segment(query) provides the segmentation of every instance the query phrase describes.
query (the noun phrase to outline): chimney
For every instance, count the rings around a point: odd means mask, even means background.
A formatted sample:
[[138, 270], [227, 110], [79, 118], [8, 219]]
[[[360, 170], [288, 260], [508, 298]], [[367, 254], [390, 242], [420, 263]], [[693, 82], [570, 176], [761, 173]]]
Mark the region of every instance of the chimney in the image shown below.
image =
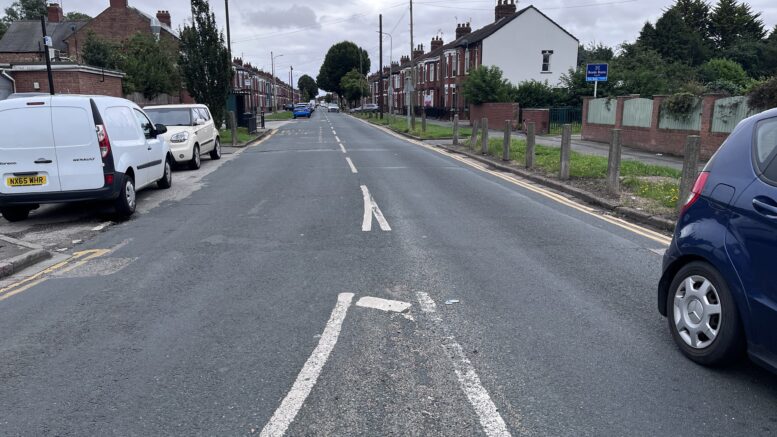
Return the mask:
[[162, 24], [168, 26], [166, 27], [172, 28], [171, 21], [171, 16], [168, 10], [159, 10], [156, 15], [157, 18]]
[[110, 8], [128, 8], [128, 0], [110, 0]]
[[413, 59], [415, 59], [423, 55], [424, 53], [424, 49], [422, 44], [421, 44], [413, 51], [412, 55]]
[[516, 5], [514, 0], [499, 0], [495, 8], [495, 22], [503, 18], [509, 17], [516, 13]]
[[470, 23], [463, 23], [465, 24], [460, 24], [457, 26], [456, 33], [456, 39], [458, 39], [462, 37], [471, 33], [471, 30]]
[[47, 6], [48, 20], [49, 23], [58, 23], [63, 21], [64, 16], [63, 11], [59, 3], [52, 3]]
[[437, 36], [432, 39], [431, 44], [431, 49], [429, 50], [433, 51], [443, 46], [443, 41], [441, 37]]

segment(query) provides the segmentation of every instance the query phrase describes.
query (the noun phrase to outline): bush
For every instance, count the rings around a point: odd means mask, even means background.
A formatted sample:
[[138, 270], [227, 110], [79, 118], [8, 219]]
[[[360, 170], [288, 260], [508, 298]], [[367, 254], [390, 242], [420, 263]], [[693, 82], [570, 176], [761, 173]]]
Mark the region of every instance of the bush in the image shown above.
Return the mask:
[[501, 69], [495, 66], [481, 66], [469, 72], [469, 78], [464, 82], [463, 89], [463, 93], [466, 99], [471, 103], [477, 105], [484, 103], [503, 102], [507, 102], [511, 101], [511, 93], [512, 87], [507, 80], [503, 78], [503, 74]]
[[669, 96], [663, 103], [662, 108], [675, 118], [681, 119], [685, 119], [689, 118], [693, 110], [699, 104], [699, 99], [696, 94], [689, 92], [682, 92]]
[[748, 105], [753, 108], [756, 108], [760, 110], [765, 110], [773, 108], [777, 108], [777, 76], [775, 76], [753, 87], [748, 94]]
[[513, 100], [520, 104], [524, 108], [537, 108], [550, 107], [555, 105], [557, 98], [557, 93], [547, 82], [541, 82], [533, 80], [523, 82], [512, 90]]
[[699, 78], [705, 83], [711, 83], [719, 81], [727, 81], [735, 84], [741, 87], [746, 86], [749, 79], [747, 74], [739, 63], [726, 59], [713, 59], [703, 64], [699, 69]]

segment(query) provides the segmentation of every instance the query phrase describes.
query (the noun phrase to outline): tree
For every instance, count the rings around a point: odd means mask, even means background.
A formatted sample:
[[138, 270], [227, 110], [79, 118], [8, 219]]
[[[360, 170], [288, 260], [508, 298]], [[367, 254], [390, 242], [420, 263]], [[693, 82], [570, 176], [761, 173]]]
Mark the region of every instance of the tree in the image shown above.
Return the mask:
[[493, 66], [480, 66], [475, 69], [470, 71], [469, 78], [464, 82], [463, 89], [463, 93], [468, 102], [477, 105], [484, 103], [497, 102], [507, 102], [511, 100], [512, 87], [508, 81], [503, 78], [503, 72], [499, 67]]
[[99, 37], [94, 32], [89, 31], [83, 44], [81, 54], [82, 60], [85, 64], [99, 68], [114, 69], [118, 68], [120, 61], [118, 47], [112, 43]]
[[91, 20], [92, 17], [86, 14], [80, 12], [76, 12], [74, 11], [72, 12], [68, 12], [65, 16], [65, 20], [70, 21], [87, 21]]
[[746, 86], [749, 81], [747, 74], [740, 64], [730, 60], [717, 58], [709, 61], [701, 66], [699, 70], [699, 79], [704, 83], [711, 83], [719, 81], [724, 81], [731, 82], [741, 87]]
[[366, 79], [362, 73], [361, 75], [357, 69], [353, 69], [341, 78], [341, 82], [339, 86], [346, 100], [351, 103], [358, 101], [362, 97], [369, 94], [369, 87]]
[[612, 48], [601, 43], [595, 45], [592, 43], [587, 46], [580, 45], [578, 49], [578, 66], [584, 66], [589, 63], [600, 62], [608, 62], [612, 60], [614, 56], [614, 51]]
[[334, 99], [332, 94], [331, 93], [327, 93], [324, 97], [324, 101], [327, 103], [332, 103], [332, 102]]
[[775, 76], [755, 86], [748, 94], [748, 105], [753, 108], [756, 108], [761, 110], [765, 110], [773, 108], [777, 108], [777, 76]]
[[318, 87], [314, 79], [310, 76], [306, 74], [302, 76], [298, 79], [298, 88], [302, 97], [302, 101], [308, 101], [316, 98], [318, 94]]
[[181, 81], [178, 69], [174, 62], [176, 54], [176, 48], [166, 41], [158, 41], [152, 35], [145, 33], [137, 33], [128, 40], [124, 47], [124, 57], [120, 67], [127, 75], [124, 81], [124, 93], [140, 92], [148, 99], [152, 99], [163, 93], [176, 93], [180, 88]]
[[179, 66], [188, 91], [197, 102], [207, 105], [212, 113], [215, 124], [220, 127], [225, 117], [225, 108], [231, 85], [232, 73], [231, 62], [228, 51], [225, 46], [223, 34], [219, 32], [214, 14], [210, 10], [207, 0], [191, 0], [191, 6], [194, 18], [192, 25], [185, 24], [181, 32]]
[[330, 47], [327, 53], [316, 80], [318, 87], [326, 91], [335, 93], [342, 95], [343, 91], [340, 86], [342, 78], [351, 71], [355, 69], [363, 75], [366, 75], [370, 70], [370, 60], [366, 51], [350, 41], [343, 41]]
[[666, 60], [683, 62], [692, 65], [699, 65], [708, 59], [709, 55], [708, 47], [703, 37], [688, 26], [678, 10], [670, 8], [657, 20], [655, 27], [655, 34], [651, 36], [649, 40], [643, 41], [646, 46], [656, 51]]
[[38, 20], [42, 16], [47, 16], [47, 4], [46, 0], [15, 0], [9, 7], [5, 8], [5, 17], [2, 19], [7, 23], [20, 20]]
[[704, 0], [677, 0], [671, 8], [678, 12], [689, 29], [705, 39], [709, 38], [710, 30], [710, 5]]
[[760, 13], [753, 13], [749, 5], [745, 3], [740, 4], [735, 0], [719, 0], [718, 4], [714, 8], [710, 15], [710, 34], [718, 50], [726, 50], [743, 41], [748, 41], [752, 42], [761, 40], [766, 36], [766, 32]]

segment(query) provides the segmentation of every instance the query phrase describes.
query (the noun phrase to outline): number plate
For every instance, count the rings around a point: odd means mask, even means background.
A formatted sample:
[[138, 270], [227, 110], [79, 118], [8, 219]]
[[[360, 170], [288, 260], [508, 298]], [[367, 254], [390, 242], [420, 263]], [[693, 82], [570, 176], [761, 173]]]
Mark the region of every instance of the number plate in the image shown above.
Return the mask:
[[33, 176], [28, 176], [8, 177], [6, 181], [8, 186], [13, 187], [35, 186], [46, 185], [46, 176], [38, 175]]

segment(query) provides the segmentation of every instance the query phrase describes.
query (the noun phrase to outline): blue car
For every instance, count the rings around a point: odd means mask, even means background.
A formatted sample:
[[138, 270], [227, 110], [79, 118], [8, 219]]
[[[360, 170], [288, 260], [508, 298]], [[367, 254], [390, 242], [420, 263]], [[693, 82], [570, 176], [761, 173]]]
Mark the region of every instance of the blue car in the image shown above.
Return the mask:
[[310, 118], [312, 114], [312, 111], [310, 107], [306, 104], [298, 104], [294, 106], [293, 114], [293, 118], [303, 117]]
[[663, 273], [658, 286], [658, 310], [667, 318], [672, 337], [684, 355], [699, 364], [712, 366], [727, 363], [746, 353], [755, 361], [773, 371], [777, 371], [777, 108], [742, 120], [701, 172], [680, 215], [672, 241], [663, 258]]

